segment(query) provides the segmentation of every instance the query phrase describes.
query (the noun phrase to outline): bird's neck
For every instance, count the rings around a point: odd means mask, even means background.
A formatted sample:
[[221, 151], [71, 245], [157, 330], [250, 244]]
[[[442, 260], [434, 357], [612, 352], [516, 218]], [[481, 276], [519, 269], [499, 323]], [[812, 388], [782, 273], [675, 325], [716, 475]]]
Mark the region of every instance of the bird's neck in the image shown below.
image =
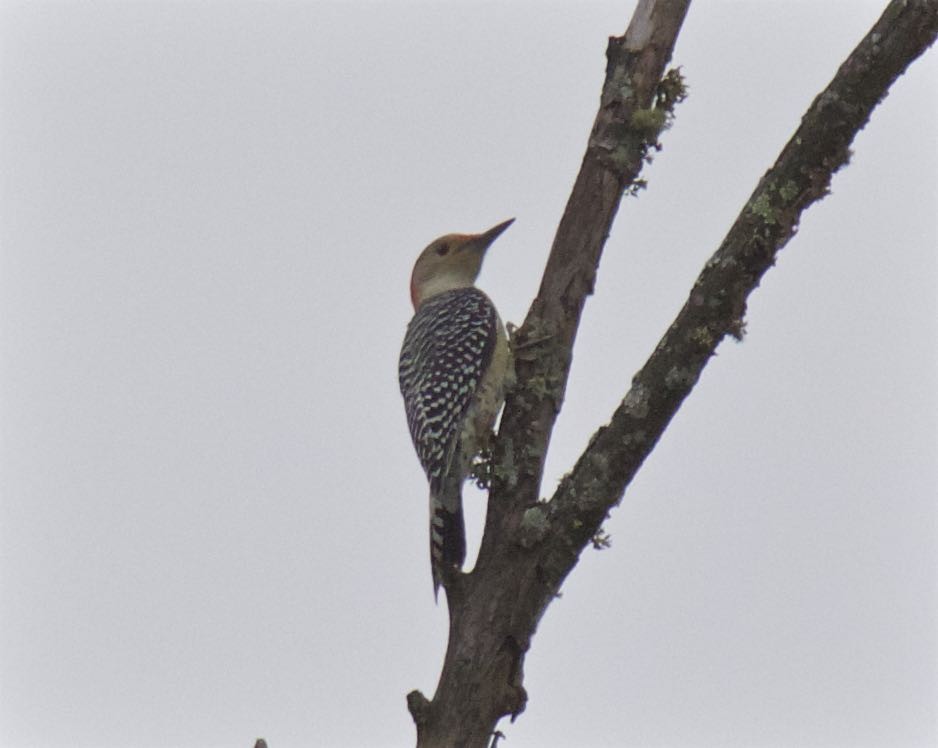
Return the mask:
[[463, 276], [452, 274], [442, 274], [418, 283], [411, 281], [411, 297], [415, 310], [428, 299], [441, 293], [461, 288], [466, 288], [474, 286], [474, 281]]

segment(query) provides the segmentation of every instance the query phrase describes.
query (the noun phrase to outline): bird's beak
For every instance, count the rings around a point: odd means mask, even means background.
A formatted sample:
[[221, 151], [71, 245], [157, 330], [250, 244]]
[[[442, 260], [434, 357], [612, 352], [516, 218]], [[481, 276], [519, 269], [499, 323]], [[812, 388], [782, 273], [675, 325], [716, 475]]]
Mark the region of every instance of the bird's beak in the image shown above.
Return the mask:
[[496, 225], [484, 232], [474, 236], [471, 243], [474, 247], [483, 252], [488, 249], [497, 238], [516, 220], [512, 218]]

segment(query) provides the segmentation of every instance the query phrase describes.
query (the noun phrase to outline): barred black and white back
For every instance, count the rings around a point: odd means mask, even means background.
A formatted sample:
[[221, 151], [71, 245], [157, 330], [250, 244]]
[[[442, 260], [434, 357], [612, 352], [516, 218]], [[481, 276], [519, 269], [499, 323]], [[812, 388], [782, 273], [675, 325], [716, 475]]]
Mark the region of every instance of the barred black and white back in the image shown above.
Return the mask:
[[502, 376], [507, 362], [507, 351], [502, 324], [493, 304], [483, 292], [472, 286], [438, 293], [421, 304], [408, 326], [399, 360], [399, 380], [411, 437], [430, 486], [430, 541], [434, 592], [439, 590], [443, 568], [460, 568], [465, 558], [465, 535], [460, 488], [470, 468], [482, 430], [490, 429], [504, 396], [504, 392], [489, 392], [485, 382], [492, 369], [493, 357], [498, 358]]

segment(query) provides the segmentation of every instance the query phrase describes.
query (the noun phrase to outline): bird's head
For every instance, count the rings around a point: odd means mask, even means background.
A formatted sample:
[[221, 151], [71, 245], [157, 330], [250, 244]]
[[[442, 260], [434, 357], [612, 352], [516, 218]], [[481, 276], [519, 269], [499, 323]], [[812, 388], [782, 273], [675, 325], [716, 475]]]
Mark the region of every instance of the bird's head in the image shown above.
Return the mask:
[[514, 219], [509, 219], [480, 234], [448, 234], [433, 241], [421, 252], [414, 266], [411, 279], [411, 297], [415, 310], [428, 298], [448, 290], [472, 286], [478, 276], [486, 251], [500, 234], [510, 226]]

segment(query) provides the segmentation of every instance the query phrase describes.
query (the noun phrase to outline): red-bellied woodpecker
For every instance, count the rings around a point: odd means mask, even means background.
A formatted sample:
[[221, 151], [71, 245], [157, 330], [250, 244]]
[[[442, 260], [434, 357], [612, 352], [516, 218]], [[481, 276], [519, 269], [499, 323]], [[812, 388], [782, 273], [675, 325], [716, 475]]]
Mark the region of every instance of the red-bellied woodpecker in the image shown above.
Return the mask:
[[465, 558], [465, 534], [460, 490], [471, 468], [473, 458], [481, 451], [504, 401], [509, 354], [504, 326], [491, 300], [474, 285], [487, 249], [514, 220], [510, 219], [476, 235], [450, 234], [435, 240], [420, 253], [411, 276], [411, 298], [416, 311], [407, 328], [399, 360], [399, 380], [411, 437], [430, 486], [430, 535], [431, 565], [435, 594], [446, 574], [459, 569]]

